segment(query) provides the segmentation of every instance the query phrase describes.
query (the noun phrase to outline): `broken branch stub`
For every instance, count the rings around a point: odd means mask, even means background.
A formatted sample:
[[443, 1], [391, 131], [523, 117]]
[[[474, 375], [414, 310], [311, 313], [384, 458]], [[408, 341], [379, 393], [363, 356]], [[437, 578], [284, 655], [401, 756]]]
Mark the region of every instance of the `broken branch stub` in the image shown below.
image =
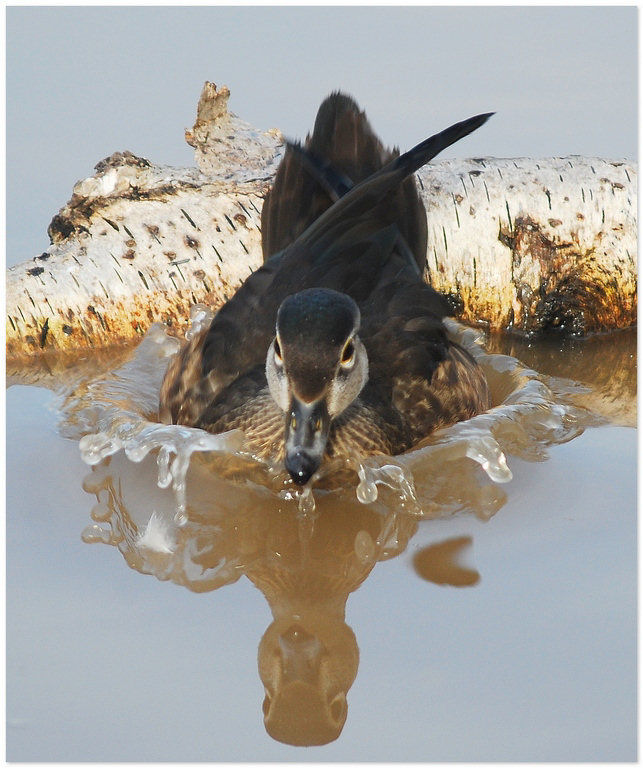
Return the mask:
[[[160, 166], [126, 152], [115, 154], [98, 164], [95, 175], [76, 184], [71, 200], [53, 219], [49, 228], [51, 246], [41, 255], [7, 271], [7, 358], [27, 359], [47, 353], [105, 347], [125, 343], [145, 332], [152, 322], [163, 321], [180, 332], [187, 322], [190, 305], [201, 301], [217, 309], [261, 262], [260, 217], [262, 203], [283, 153], [283, 140], [278, 131], [259, 132], [227, 110], [228, 89], [205, 83], [194, 128], [185, 135], [196, 151], [197, 170]], [[576, 334], [625, 327], [636, 322], [636, 168], [631, 164], [587, 157], [536, 159], [448, 160], [424, 168], [418, 173], [430, 231], [425, 276], [435, 287], [451, 296], [458, 318], [494, 330], [533, 332], [557, 327]]]

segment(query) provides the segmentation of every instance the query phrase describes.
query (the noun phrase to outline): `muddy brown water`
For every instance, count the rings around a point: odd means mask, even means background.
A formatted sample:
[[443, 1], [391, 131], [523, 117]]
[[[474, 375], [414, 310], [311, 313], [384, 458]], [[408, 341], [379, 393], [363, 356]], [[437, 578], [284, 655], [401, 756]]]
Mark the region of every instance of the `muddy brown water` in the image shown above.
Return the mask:
[[495, 406], [488, 415], [443, 431], [406, 456], [350, 465], [339, 484], [326, 477], [312, 495], [298, 499], [278, 469], [257, 465], [241, 453], [236, 437], [211, 445], [196, 433], [154, 424], [154, 404], [160, 376], [174, 345], [158, 328], [137, 351], [12, 375], [7, 393], [7, 758], [12, 761], [635, 761], [636, 755], [636, 333], [628, 332], [582, 341], [523, 342], [491, 338], [477, 353], [490, 378]]

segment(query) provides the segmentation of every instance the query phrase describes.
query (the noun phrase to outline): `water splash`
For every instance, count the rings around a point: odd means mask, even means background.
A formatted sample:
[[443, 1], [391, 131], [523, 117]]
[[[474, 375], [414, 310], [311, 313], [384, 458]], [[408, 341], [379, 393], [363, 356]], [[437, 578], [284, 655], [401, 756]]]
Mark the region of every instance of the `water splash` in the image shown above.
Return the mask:
[[382, 485], [388, 487], [398, 494], [399, 499], [398, 508], [414, 514], [421, 514], [421, 509], [416, 496], [412, 475], [402, 466], [398, 464], [370, 465], [366, 463], [359, 463], [357, 469], [359, 481], [356, 490], [357, 498], [361, 503], [368, 504], [375, 502], [379, 495], [377, 485]]
[[163, 554], [172, 554], [176, 548], [176, 541], [171, 527], [165, 519], [154, 510], [153, 511], [143, 533], [139, 535], [137, 542], [137, 548], [142, 548]]
[[[181, 342], [167, 334], [163, 325], [154, 324], [129, 360], [118, 369], [76, 388], [66, 399], [62, 407], [62, 420], [59, 426], [61, 432], [67, 437], [78, 439], [81, 458], [92, 467], [122, 449], [132, 462], [139, 463], [152, 451], [158, 451], [158, 483], [161, 488], [171, 487], [175, 494], [177, 507], [176, 521], [180, 524], [185, 522], [186, 502], [186, 477], [192, 455], [196, 452], [238, 452], [243, 450], [244, 435], [237, 430], [217, 435], [210, 434], [202, 430], [183, 426], [161, 424], [156, 421], [160, 386], [169, 360], [179, 348]], [[206, 307], [197, 305], [192, 311], [193, 323], [187, 333], [195, 333], [211, 320], [212, 314]]]
[[188, 341], [189, 341], [197, 335], [211, 323], [213, 317], [213, 313], [206, 305], [200, 304], [194, 304], [190, 310], [190, 324], [185, 336]]
[[[387, 506], [414, 517], [431, 516], [468, 507], [484, 519], [489, 516], [503, 503], [504, 495], [496, 486], [509, 482], [513, 476], [505, 458], [507, 453], [529, 460], [544, 460], [549, 446], [564, 442], [579, 434], [592, 421], [587, 412], [573, 404], [573, 398], [581, 389], [575, 382], [543, 376], [524, 366], [512, 356], [485, 353], [479, 333], [447, 320], [448, 334], [476, 358], [487, 374], [494, 405], [488, 412], [436, 432], [419, 446], [403, 455], [345, 459], [342, 467], [351, 471], [357, 499], [363, 504], [376, 504], [384, 488]], [[121, 450], [131, 462], [140, 463], [151, 451], [156, 453], [158, 488], [172, 488], [176, 502], [175, 524], [181, 526], [188, 521], [187, 476], [195, 454], [239, 458], [250, 474], [257, 469], [252, 479], [287, 501], [296, 503], [300, 518], [314, 518], [315, 500], [312, 487], [332, 474], [336, 465], [325, 466], [304, 489], [295, 488], [282, 468], [260, 462], [245, 451], [243, 434], [239, 430], [214, 436], [200, 429], [158, 423], [158, 394], [168, 362], [181, 344], [160, 324], [153, 325], [129, 360], [117, 369], [80, 385], [62, 403], [60, 429], [64, 435], [78, 439], [82, 459], [92, 467]], [[192, 309], [188, 340], [207, 326], [214, 314], [205, 306], [198, 305]], [[86, 531], [87, 540], [99, 540], [105, 534], [95, 528]], [[475, 478], [476, 465], [492, 485]], [[94, 519], [100, 522], [100, 511]]]
[[112, 545], [116, 543], [112, 533], [111, 528], [104, 528], [99, 525], [95, 524], [86, 527], [82, 532], [81, 535], [82, 540], [86, 543], [100, 543]]

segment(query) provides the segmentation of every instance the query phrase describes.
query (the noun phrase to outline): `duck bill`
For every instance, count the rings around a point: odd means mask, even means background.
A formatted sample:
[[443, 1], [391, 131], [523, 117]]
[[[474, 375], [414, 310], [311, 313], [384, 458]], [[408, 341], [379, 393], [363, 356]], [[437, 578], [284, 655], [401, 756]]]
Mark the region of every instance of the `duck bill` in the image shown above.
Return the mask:
[[330, 419], [324, 398], [310, 403], [305, 403], [293, 396], [286, 426], [285, 445], [285, 465], [294, 482], [299, 485], [304, 485], [319, 467], [322, 461], [326, 448], [330, 425]]

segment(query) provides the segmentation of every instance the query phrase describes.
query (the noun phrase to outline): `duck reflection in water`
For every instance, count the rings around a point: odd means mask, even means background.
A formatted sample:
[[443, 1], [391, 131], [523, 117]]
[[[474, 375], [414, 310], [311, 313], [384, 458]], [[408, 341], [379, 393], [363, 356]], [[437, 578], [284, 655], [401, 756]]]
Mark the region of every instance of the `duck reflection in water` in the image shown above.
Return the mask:
[[[155, 487], [156, 463], [149, 458], [136, 467], [120, 453], [94, 468], [84, 481], [84, 489], [99, 500], [91, 515], [101, 525], [88, 528], [83, 536], [87, 542], [99, 541], [117, 547], [131, 569], [182, 585], [196, 593], [217, 590], [245, 576], [265, 595], [273, 617], [259, 644], [258, 668], [266, 694], [262, 704], [265, 728], [271, 737], [286, 744], [306, 746], [319, 745], [338, 739], [347, 717], [347, 695], [358, 671], [359, 653], [356, 637], [344, 619], [347, 599], [370, 574], [376, 563], [402, 554], [418, 527], [418, 518], [400, 513], [385, 491], [373, 505], [359, 504], [351, 490], [320, 494], [316, 518], [298, 516], [266, 488], [248, 482], [248, 466], [239, 459], [208, 459], [196, 456], [190, 465], [187, 522], [181, 526], [174, 524], [175, 507], [173, 495]], [[461, 544], [431, 547], [415, 555], [414, 568], [424, 579], [459, 585], [472, 585], [471, 573], [453, 563]]]

